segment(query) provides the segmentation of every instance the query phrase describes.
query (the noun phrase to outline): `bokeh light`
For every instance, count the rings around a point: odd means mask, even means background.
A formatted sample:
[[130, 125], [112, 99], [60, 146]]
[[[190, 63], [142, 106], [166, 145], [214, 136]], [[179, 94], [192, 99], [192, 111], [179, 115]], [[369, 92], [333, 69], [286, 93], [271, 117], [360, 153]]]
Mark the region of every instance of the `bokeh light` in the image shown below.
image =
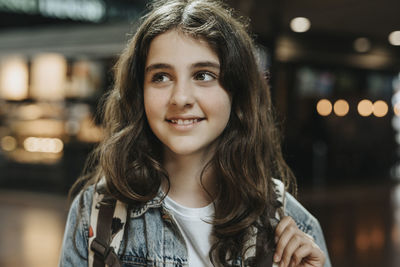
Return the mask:
[[304, 17], [296, 17], [291, 20], [290, 25], [291, 29], [295, 32], [301, 33], [309, 30], [311, 25], [310, 20]]
[[399, 102], [395, 104], [393, 108], [393, 110], [396, 116], [400, 116], [400, 102]]
[[365, 100], [361, 100], [358, 104], [357, 109], [360, 115], [365, 117], [370, 116], [373, 112], [373, 104], [370, 100], [364, 99]]
[[15, 138], [11, 136], [4, 136], [1, 140], [1, 148], [5, 151], [11, 151], [15, 150], [17, 146], [17, 142]]
[[375, 102], [373, 106], [373, 114], [377, 117], [384, 117], [388, 112], [388, 106], [386, 102], [381, 100], [379, 100]]
[[388, 38], [391, 45], [398, 46], [400, 46], [400, 31], [394, 31], [390, 33]]
[[318, 101], [316, 108], [319, 115], [324, 116], [328, 116], [332, 111], [332, 105], [330, 101], [326, 99], [322, 99]]
[[63, 143], [60, 139], [56, 138], [43, 138], [33, 137], [29, 137], [25, 139], [24, 144], [25, 151], [34, 152], [56, 153], [62, 152], [63, 148]]
[[64, 56], [60, 54], [50, 53], [44, 54], [38, 54], [33, 58], [31, 67], [32, 71], [32, 75], [31, 88], [30, 93], [32, 97], [38, 100], [63, 100], [65, 93], [65, 86], [67, 71], [67, 62]]
[[27, 104], [29, 105], [24, 105], [19, 108], [19, 117], [25, 120], [33, 120], [38, 119], [43, 115], [43, 111], [38, 104]]
[[16, 100], [18, 101], [27, 98], [28, 94], [28, 80], [29, 78], [27, 62], [24, 58], [17, 56], [11, 56], [4, 59], [0, 63], [0, 97], [9, 100]]
[[354, 41], [353, 46], [355, 50], [356, 51], [360, 53], [364, 53], [369, 51], [371, 48], [371, 43], [368, 38], [363, 37], [359, 37], [361, 38], [358, 38]]
[[349, 110], [349, 106], [348, 102], [342, 99], [340, 99], [336, 101], [334, 105], [334, 111], [337, 116], [344, 116], [348, 114]]

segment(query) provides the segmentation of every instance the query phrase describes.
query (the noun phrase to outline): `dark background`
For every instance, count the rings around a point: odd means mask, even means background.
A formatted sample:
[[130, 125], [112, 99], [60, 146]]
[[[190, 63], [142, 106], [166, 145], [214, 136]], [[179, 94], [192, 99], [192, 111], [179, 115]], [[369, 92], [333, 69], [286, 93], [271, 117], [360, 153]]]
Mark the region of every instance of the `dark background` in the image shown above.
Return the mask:
[[[283, 139], [284, 155], [297, 177], [299, 186], [299, 200], [319, 219], [324, 231], [333, 266], [400, 266], [400, 202], [399, 119], [393, 110], [397, 102], [396, 94], [400, 89], [400, 46], [391, 45], [388, 40], [389, 33], [400, 30], [400, 1], [324, 0], [282, 1], [268, 0], [226, 1], [241, 14], [250, 18], [251, 29], [260, 48], [261, 62], [270, 75], [272, 96]], [[99, 99], [112, 85], [112, 66], [134, 30], [135, 23], [142, 13], [147, 1], [49, 0], [0, 0], [0, 231], [0, 266], [54, 266], [57, 262], [68, 204], [66, 197], [69, 188], [81, 171], [87, 154], [101, 138], [101, 131], [96, 125], [95, 113]], [[55, 55], [64, 65], [63, 95], [51, 96], [51, 91], [38, 98], [34, 93], [34, 70], [38, 55]], [[11, 99], [4, 94], [7, 89], [1, 82], [7, 64], [13, 57], [23, 61], [27, 69], [28, 94], [20, 99]], [[333, 112], [327, 116], [318, 115], [316, 105], [320, 99], [328, 99], [332, 104], [341, 99], [347, 101], [350, 109], [345, 116], [338, 116]], [[362, 99], [385, 101], [389, 110], [383, 117], [359, 115], [357, 105]], [[59, 140], [64, 144], [59, 152], [28, 152], [25, 140], [30, 136], [48, 142]], [[290, 20], [296, 17], [306, 17], [312, 22], [308, 32], [296, 33], [290, 29]], [[353, 42], [360, 37], [368, 39], [369, 49], [357, 53]]]

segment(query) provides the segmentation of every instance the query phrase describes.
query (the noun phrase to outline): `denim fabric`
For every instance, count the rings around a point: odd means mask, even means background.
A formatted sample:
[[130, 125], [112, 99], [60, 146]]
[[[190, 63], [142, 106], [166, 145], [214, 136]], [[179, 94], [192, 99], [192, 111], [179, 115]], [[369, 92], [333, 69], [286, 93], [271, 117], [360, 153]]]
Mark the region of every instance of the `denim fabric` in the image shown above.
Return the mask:
[[[184, 240], [175, 223], [174, 220], [164, 207], [159, 194], [157, 197], [145, 204], [142, 208], [132, 211], [130, 215], [130, 222], [127, 241], [126, 245], [123, 240], [118, 253], [123, 267], [144, 266], [162, 266], [169, 267], [188, 266], [186, 246]], [[87, 246], [89, 229], [89, 221], [93, 191], [93, 187], [85, 191], [83, 197], [83, 209], [79, 209], [79, 197], [75, 198], [71, 206], [68, 217], [64, 236], [59, 266], [63, 267], [72, 266], [87, 266], [88, 250]], [[318, 221], [292, 196], [288, 192], [285, 195], [285, 213], [293, 218], [300, 229], [313, 237], [316, 243], [324, 252], [327, 258], [325, 267], [331, 266], [322, 231]], [[239, 266], [243, 265], [241, 259], [235, 260], [235, 265]], [[77, 219], [80, 213], [80, 220]]]
[[313, 237], [315, 242], [326, 255], [326, 261], [324, 267], [331, 267], [331, 264], [322, 229], [317, 219], [304, 208], [291, 194], [287, 193], [285, 195], [286, 199], [285, 204], [285, 214], [292, 217], [296, 223], [300, 230]]
[[91, 208], [92, 198], [94, 187], [92, 187], [83, 193], [83, 201], [84, 209], [79, 209], [79, 195], [74, 200], [70, 208], [66, 224], [63, 241], [59, 264], [59, 266], [87, 266], [88, 252], [89, 221]]

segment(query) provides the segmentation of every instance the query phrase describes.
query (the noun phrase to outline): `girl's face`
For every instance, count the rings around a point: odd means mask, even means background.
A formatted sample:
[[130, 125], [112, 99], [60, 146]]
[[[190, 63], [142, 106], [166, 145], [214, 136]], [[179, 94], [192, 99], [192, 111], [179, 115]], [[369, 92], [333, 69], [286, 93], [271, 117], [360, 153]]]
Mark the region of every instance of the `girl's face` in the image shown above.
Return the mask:
[[178, 155], [189, 155], [200, 153], [205, 156], [209, 153], [213, 143], [225, 129], [229, 119], [231, 110], [231, 98], [225, 89], [219, 84], [220, 64], [217, 54], [211, 49], [206, 41], [194, 39], [176, 30], [171, 30], [154, 38], [150, 46], [145, 68], [144, 91], [144, 100], [145, 112], [150, 126], [153, 132], [166, 148]]

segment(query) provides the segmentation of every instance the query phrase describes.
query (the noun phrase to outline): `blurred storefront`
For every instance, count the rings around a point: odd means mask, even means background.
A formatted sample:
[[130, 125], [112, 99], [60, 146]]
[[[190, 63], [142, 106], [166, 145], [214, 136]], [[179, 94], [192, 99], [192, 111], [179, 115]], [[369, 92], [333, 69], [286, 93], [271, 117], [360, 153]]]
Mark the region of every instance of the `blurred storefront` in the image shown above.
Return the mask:
[[[104, 64], [101, 60], [85, 59], [68, 60], [64, 55], [55, 53], [41, 53], [28, 60], [20, 55], [13, 55], [1, 59], [1, 85], [0, 89], [2, 100], [0, 107], [1, 126], [0, 130], [2, 154], [1, 166], [6, 171], [0, 182], [4, 185], [10, 184], [45, 187], [63, 191], [63, 186], [67, 186], [68, 181], [74, 179], [71, 175], [77, 176], [85, 157], [84, 150], [90, 149], [91, 145], [101, 140], [101, 130], [94, 121], [93, 108], [104, 87]], [[82, 151], [76, 150], [77, 145]]]
[[[4, 19], [4, 27], [0, 32], [0, 165], [1, 172], [0, 186], [6, 188], [21, 188], [65, 193], [80, 173], [88, 153], [102, 137], [99, 121], [95, 116], [99, 99], [111, 85], [112, 78], [111, 67], [117, 56], [123, 49], [134, 27], [135, 19], [143, 8], [144, 2], [114, 1], [41, 1], [0, 1], [0, 10]], [[26, 24], [20, 23], [19, 18], [26, 19]]]

